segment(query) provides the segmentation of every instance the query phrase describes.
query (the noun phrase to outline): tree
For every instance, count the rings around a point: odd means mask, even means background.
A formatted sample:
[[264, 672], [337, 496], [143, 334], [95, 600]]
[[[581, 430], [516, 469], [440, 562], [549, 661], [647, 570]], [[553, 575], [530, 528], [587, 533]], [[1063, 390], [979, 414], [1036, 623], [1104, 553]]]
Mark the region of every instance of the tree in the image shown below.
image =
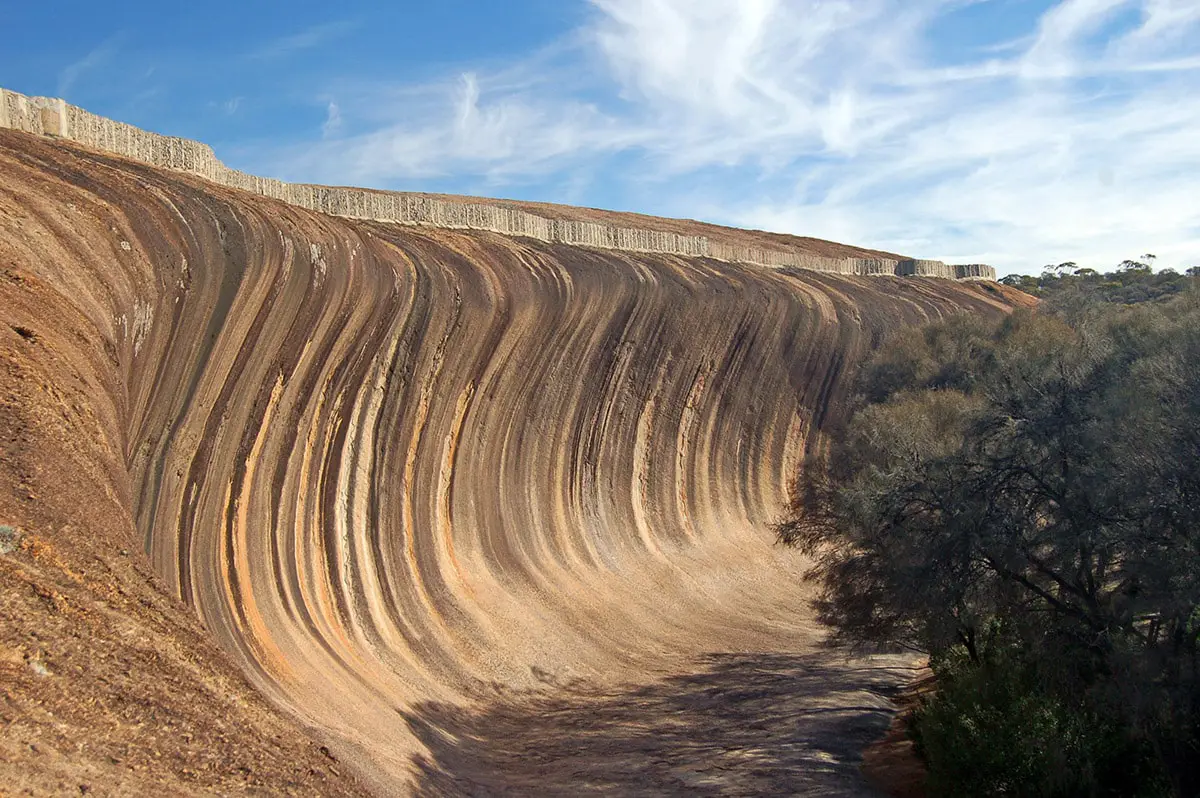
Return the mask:
[[1153, 269], [1153, 262], [1157, 259], [1154, 254], [1147, 253], [1141, 256], [1140, 259], [1129, 259], [1122, 261], [1118, 268], [1125, 271], [1144, 272], [1151, 272]]
[[999, 282], [1044, 299], [1055, 305], [1069, 305], [1093, 304], [1098, 301], [1120, 304], [1165, 301], [1185, 291], [1190, 283], [1200, 276], [1200, 268], [1191, 268], [1185, 276], [1171, 269], [1153, 270], [1154, 255], [1148, 253], [1135, 260], [1125, 260], [1113, 272], [1102, 274], [1090, 268], [1076, 268], [1073, 262], [1047, 266], [1040, 276], [1020, 275], [1008, 275]]
[[[1027, 674], [1023, 689], [1043, 702], [1044, 716], [1065, 719], [1053, 728], [1105, 729], [1103, 738], [1061, 757], [1063, 772], [1123, 761], [1128, 776], [1135, 750], [1182, 795], [1200, 793], [1200, 303], [1192, 296], [1164, 306], [1074, 307], [1068, 317], [1020, 312], [996, 325], [958, 317], [886, 346], [861, 375], [861, 398], [828, 459], [808, 463], [793, 516], [777, 529], [782, 540], [802, 547], [817, 563], [810, 577], [821, 585], [820, 615], [847, 643], [899, 645], [928, 653], [943, 664], [960, 656], [969, 674], [992, 673], [977, 684], [995, 686], [1000, 672]], [[1015, 689], [1014, 707], [1029, 698]]]

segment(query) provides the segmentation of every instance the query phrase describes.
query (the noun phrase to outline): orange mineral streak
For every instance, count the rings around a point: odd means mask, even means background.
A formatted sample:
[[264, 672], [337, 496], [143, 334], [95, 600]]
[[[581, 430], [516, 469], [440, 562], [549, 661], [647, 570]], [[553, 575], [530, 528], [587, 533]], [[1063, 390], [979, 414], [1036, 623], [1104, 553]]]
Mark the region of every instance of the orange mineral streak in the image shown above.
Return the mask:
[[[853, 661], [822, 648], [797, 554], [775, 547], [768, 525], [784, 513], [797, 466], [838, 412], [853, 365], [888, 332], [959, 312], [1001, 314], [1011, 307], [1003, 287], [980, 282], [826, 274], [672, 255], [589, 248], [476, 230], [450, 230], [338, 218], [63, 142], [0, 129], [0, 385], [3, 389], [0, 523], [31, 529], [67, 563], [60, 570], [18, 548], [0, 556], [7, 607], [0, 633], [0, 673], [17, 685], [0, 704], [0, 782], [53, 793], [83, 772], [97, 792], [238, 790], [241, 756], [261, 791], [475, 794], [502, 791], [567, 794], [584, 784], [603, 792], [770, 793], [859, 787], [841, 766], [887, 725], [889, 703], [875, 688], [906, 678], [902, 660]], [[89, 582], [141, 597], [87, 632], [64, 606], [109, 607], [114, 598], [75, 596]], [[70, 708], [109, 694], [136, 696], [140, 715], [120, 704], [75, 721]], [[97, 647], [70, 678], [38, 675], [71, 662], [66, 639]], [[137, 679], [125, 685], [112, 662], [124, 662]], [[851, 734], [854, 718], [881, 718]], [[143, 695], [160, 678], [171, 689]], [[331, 754], [304, 747], [314, 736]]]

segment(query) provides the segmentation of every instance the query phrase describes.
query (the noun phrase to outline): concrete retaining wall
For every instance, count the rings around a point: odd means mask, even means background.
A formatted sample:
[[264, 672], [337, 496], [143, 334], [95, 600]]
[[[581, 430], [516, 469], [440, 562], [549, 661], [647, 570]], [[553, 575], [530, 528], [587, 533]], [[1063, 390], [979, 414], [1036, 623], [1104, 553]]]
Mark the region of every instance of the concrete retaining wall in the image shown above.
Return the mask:
[[979, 264], [956, 266], [930, 260], [837, 259], [799, 253], [725, 245], [702, 237], [576, 221], [549, 219], [514, 208], [487, 204], [441, 200], [412, 194], [296, 184], [251, 175], [226, 167], [207, 144], [155, 134], [84, 111], [60, 99], [26, 96], [0, 88], [0, 126], [41, 135], [56, 136], [153, 165], [197, 175], [214, 182], [336, 216], [450, 228], [483, 230], [555, 243], [637, 252], [706, 257], [718, 260], [780, 268], [798, 268], [852, 275], [906, 275], [961, 279], [995, 279], [995, 269]]

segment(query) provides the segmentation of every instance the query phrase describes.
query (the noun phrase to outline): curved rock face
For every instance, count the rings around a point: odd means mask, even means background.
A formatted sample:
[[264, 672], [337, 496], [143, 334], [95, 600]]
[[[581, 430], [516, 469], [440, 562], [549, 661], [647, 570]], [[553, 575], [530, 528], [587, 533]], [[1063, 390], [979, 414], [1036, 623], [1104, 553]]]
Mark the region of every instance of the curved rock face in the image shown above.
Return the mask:
[[[513, 785], [524, 758], [459, 761], [434, 749], [450, 740], [457, 757], [478, 729], [430, 720], [432, 706], [475, 708], [541, 691], [649, 680], [716, 652], [808, 651], [818, 644], [795, 556], [774, 547], [767, 526], [783, 512], [798, 465], [844, 390], [846, 373], [868, 347], [891, 330], [954, 312], [1003, 312], [996, 289], [950, 281], [851, 277], [740, 266], [697, 258], [590, 250], [480, 232], [411, 228], [334, 218], [122, 160], [0, 130], [0, 264], [9, 270], [12, 295], [45, 285], [42, 315], [3, 327], [77, 329], [97, 351], [72, 368], [89, 387], [77, 399], [94, 421], [78, 428], [111, 443], [110, 490], [166, 591], [183, 601], [261, 693], [315, 732], [381, 791], [427, 777], [436, 792]], [[63, 465], [65, 479], [98, 480], [96, 468]], [[5, 512], [39, 524], [19, 502]], [[8, 358], [26, 358], [14, 333]]]

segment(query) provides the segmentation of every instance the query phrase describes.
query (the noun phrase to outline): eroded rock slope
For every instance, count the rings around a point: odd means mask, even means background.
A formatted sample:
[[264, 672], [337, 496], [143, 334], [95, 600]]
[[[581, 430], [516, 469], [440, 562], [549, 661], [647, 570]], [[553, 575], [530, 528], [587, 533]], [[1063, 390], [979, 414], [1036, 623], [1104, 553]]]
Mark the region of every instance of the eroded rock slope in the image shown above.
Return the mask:
[[[767, 524], [782, 512], [800, 459], [842, 394], [849, 366], [888, 331], [953, 312], [1003, 313], [1002, 288], [947, 280], [851, 277], [743, 266], [696, 258], [581, 248], [479, 231], [438, 230], [336, 218], [20, 132], [0, 131], [0, 525], [0, 678], [0, 781], [41, 793], [92, 788], [113, 792], [220, 790], [475, 793], [517, 790], [782, 791], [826, 777], [850, 790], [855, 741], [887, 705], [874, 688], [902, 677], [886, 663], [849, 663], [820, 651], [795, 555], [773, 548]], [[774, 727], [740, 737], [753, 716], [718, 722], [740, 684]]]

